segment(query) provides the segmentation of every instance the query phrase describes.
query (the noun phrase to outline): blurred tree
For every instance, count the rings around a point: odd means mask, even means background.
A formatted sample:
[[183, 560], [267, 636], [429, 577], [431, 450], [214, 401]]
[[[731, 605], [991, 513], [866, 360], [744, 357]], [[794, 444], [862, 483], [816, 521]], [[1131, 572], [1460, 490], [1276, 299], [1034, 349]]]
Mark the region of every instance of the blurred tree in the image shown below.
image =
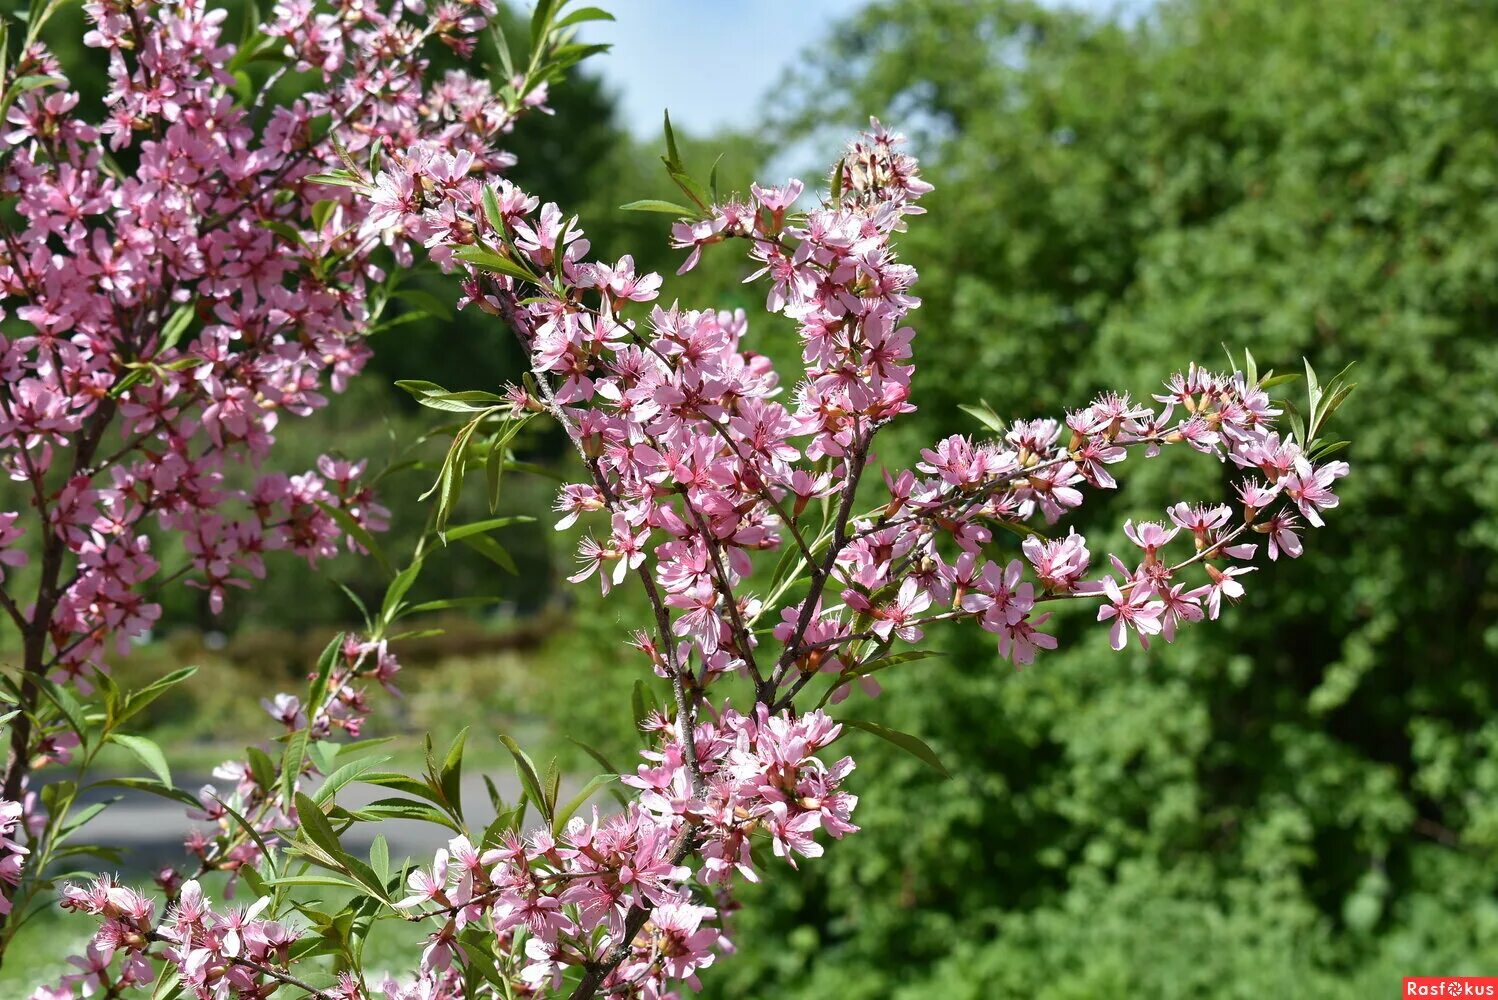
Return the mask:
[[[1474, 973], [1498, 963], [1498, 675], [1498, 460], [1498, 8], [1482, 3], [1390, 4], [1375, 0], [1190, 0], [1158, 6], [1130, 25], [1007, 0], [873, 4], [815, 51], [778, 126], [791, 140], [843, 131], [871, 112], [915, 134], [936, 190], [903, 245], [921, 271], [915, 441], [964, 425], [957, 403], [986, 398], [1002, 415], [1035, 416], [1119, 383], [1146, 395], [1163, 374], [1191, 360], [1225, 365], [1219, 344], [1251, 349], [1262, 364], [1294, 369], [1302, 353], [1325, 372], [1356, 360], [1359, 389], [1339, 418], [1353, 443], [1343, 504], [1312, 556], [1281, 566], [1246, 598], [1275, 611], [1227, 613], [1229, 627], [1188, 633], [1180, 644], [1107, 661], [1084, 643], [1015, 675], [979, 637], [951, 646], [949, 659], [909, 665], [871, 712], [930, 741], [957, 776], [946, 784], [876, 742], [853, 739], [863, 832], [745, 904], [738, 956], [708, 983], [713, 995], [841, 996], [1359, 995], [1385, 990], [1416, 968]], [[1159, 503], [1213, 472], [1165, 464], [1139, 471], [1131, 493], [1095, 515], [1160, 517]]]

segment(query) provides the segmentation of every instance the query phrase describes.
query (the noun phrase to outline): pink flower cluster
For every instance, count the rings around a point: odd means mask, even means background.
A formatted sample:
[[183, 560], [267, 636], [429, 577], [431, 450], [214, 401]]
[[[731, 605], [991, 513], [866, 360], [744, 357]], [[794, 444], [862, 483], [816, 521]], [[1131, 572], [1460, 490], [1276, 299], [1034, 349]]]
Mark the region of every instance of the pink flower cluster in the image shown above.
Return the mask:
[[[980, 442], [954, 435], [925, 450], [916, 471], [888, 477], [892, 501], [878, 516], [861, 522], [839, 561], [847, 606], [859, 612], [870, 631], [886, 641], [891, 631], [910, 642], [920, 638], [912, 617], [934, 605], [948, 609], [931, 619], [970, 617], [998, 637], [1000, 654], [1018, 664], [1032, 663], [1037, 650], [1055, 648], [1056, 638], [1038, 630], [1050, 616], [1038, 604], [1063, 598], [1102, 598], [1097, 620], [1110, 623], [1111, 645], [1122, 650], [1132, 632], [1146, 649], [1153, 635], [1172, 642], [1180, 625], [1219, 616], [1223, 599], [1238, 600], [1258, 546], [1248, 540], [1252, 533], [1266, 534], [1270, 559], [1301, 554], [1297, 513], [1313, 526], [1322, 524], [1320, 512], [1338, 505], [1330, 485], [1349, 471], [1345, 461], [1311, 465], [1296, 442], [1274, 430], [1278, 410], [1261, 387], [1248, 384], [1242, 373], [1216, 374], [1194, 366], [1169, 380], [1157, 408], [1132, 402], [1126, 394], [1107, 393], [1064, 419], [1016, 422], [1000, 439]], [[1182, 444], [1229, 462], [1247, 475], [1236, 487], [1239, 504], [1171, 505], [1167, 522], [1124, 523], [1124, 535], [1140, 551], [1135, 562], [1110, 555], [1111, 573], [1088, 580], [1091, 559], [1086, 540], [1072, 530], [1060, 539], [1026, 538], [1022, 555], [1004, 565], [982, 556], [997, 523], [1016, 525], [1039, 518], [1051, 524], [1083, 503], [1087, 490], [1118, 487], [1108, 467], [1122, 461], [1132, 447], [1151, 457], [1165, 446]], [[1189, 540], [1192, 553], [1173, 562], [1165, 554]], [[1206, 579], [1195, 586], [1180, 574], [1197, 565]], [[943, 540], [960, 553], [953, 561], [942, 555]]]
[[[619, 947], [621, 956], [598, 986], [602, 992], [652, 998], [669, 996], [674, 982], [697, 987], [696, 971], [710, 966], [729, 943], [714, 923], [720, 908], [695, 903], [692, 890], [693, 868], [682, 862], [694, 855], [703, 859], [696, 875], [727, 904], [728, 881], [735, 874], [757, 881], [750, 852], [751, 834], [767, 833], [776, 856], [820, 856], [813, 834], [820, 828], [836, 838], [858, 829], [847, 820], [857, 799], [837, 787], [854, 766], [848, 757], [828, 768], [815, 754], [838, 737], [841, 727], [819, 711], [794, 719], [771, 717], [762, 705], [753, 718], [729, 710], [694, 731], [696, 760], [706, 786], [696, 795], [681, 744], [668, 737], [624, 783], [641, 790], [638, 803], [608, 817], [572, 818], [557, 837], [544, 829], [523, 840], [509, 833], [499, 846], [480, 851], [462, 836], [437, 853], [431, 868], [414, 870], [408, 879], [410, 894], [395, 905], [441, 920], [429, 936], [418, 978], [405, 986], [386, 985], [388, 1000], [457, 1000], [465, 994], [452, 962], [459, 934], [468, 926], [481, 926], [516, 964], [519, 981], [534, 990], [558, 990], [568, 969], [600, 965]], [[672, 724], [657, 717], [654, 728], [668, 735]], [[649, 909], [648, 921], [630, 923]]]
[[[99, 989], [113, 996], [128, 987], [143, 988], [156, 980], [157, 970], [151, 958], [163, 960], [178, 972], [182, 984], [200, 1000], [264, 997], [285, 983], [275, 975], [290, 964], [290, 950], [298, 936], [277, 921], [258, 917], [271, 900], [264, 896], [248, 907], [214, 912], [196, 880], [186, 881], [159, 927], [154, 921], [154, 904], [146, 897], [103, 876], [89, 886], [69, 885], [63, 889], [63, 908], [99, 917], [101, 922], [84, 955], [71, 960], [81, 971], [64, 976], [59, 987], [42, 987], [32, 994], [32, 1000], [64, 1000], [73, 996], [76, 987], [87, 997]], [[166, 946], [152, 951], [159, 942]]]
[[[324, 506], [338, 506], [372, 530], [383, 526], [384, 512], [355, 481], [362, 467], [326, 459], [304, 476], [261, 475], [246, 489], [228, 485], [226, 463], [264, 458], [281, 415], [302, 416], [325, 404], [324, 380], [337, 390], [364, 365], [373, 289], [386, 277], [374, 255], [381, 243], [361, 235], [368, 208], [347, 189], [317, 183], [313, 176], [383, 148], [462, 150], [476, 172], [508, 162], [488, 144], [511, 120], [504, 103], [460, 72], [427, 89], [422, 41], [482, 27], [492, 3], [445, 5], [431, 18], [413, 19], [411, 5], [366, 4], [335, 17], [301, 1], [278, 6], [254, 44], [320, 71], [328, 86], [284, 107], [245, 107], [223, 92], [238, 51], [219, 36], [225, 10], [209, 10], [201, 0], [167, 4], [102, 1], [85, 5], [94, 26], [84, 41], [109, 53], [108, 117], [98, 126], [83, 118], [54, 58], [38, 45], [23, 53], [11, 77], [56, 78], [21, 95], [10, 111], [0, 162], [0, 194], [12, 199], [23, 228], [0, 230], [0, 287], [4, 307], [32, 330], [0, 345], [0, 463], [13, 480], [31, 484], [34, 523], [23, 532], [57, 580], [32, 608], [12, 598], [18, 625], [46, 629], [56, 672], [74, 679], [151, 626], [161, 612], [144, 587], [160, 570], [145, 533], [150, 520], [186, 538], [191, 580], [220, 608], [226, 590], [263, 575], [262, 553], [284, 548], [314, 561], [334, 552], [342, 530]], [[20, 512], [0, 514], [0, 562], [14, 566], [23, 560]], [[123, 175], [105, 149], [139, 163]]]

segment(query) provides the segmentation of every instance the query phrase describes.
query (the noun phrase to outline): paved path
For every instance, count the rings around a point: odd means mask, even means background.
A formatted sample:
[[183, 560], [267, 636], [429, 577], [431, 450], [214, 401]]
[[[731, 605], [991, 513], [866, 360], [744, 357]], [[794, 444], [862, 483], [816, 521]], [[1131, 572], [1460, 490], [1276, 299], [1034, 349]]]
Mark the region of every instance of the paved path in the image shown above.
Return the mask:
[[[165, 863], [181, 868], [186, 858], [182, 840], [191, 829], [205, 825], [188, 819], [183, 804], [132, 789], [100, 789], [80, 797], [84, 804], [118, 795], [120, 800], [96, 817], [74, 839], [79, 842], [119, 845], [124, 851], [122, 869], [132, 872], [150, 871]], [[344, 846], [356, 855], [365, 854], [375, 835], [385, 835], [393, 861], [407, 857], [425, 861], [453, 835], [446, 828], [414, 820], [392, 819], [376, 823], [357, 823], [343, 839]], [[466, 772], [460, 786], [465, 815], [476, 834], [482, 831], [495, 816], [482, 775]], [[338, 802], [354, 809], [382, 798], [404, 797], [394, 790], [355, 781], [339, 791]], [[511, 768], [499, 768], [490, 775], [505, 802], [513, 803], [520, 797], [519, 783]], [[584, 784], [564, 776], [559, 801], [565, 804]], [[180, 787], [192, 790], [214, 781], [211, 777], [188, 776], [176, 779]], [[602, 811], [606, 805], [617, 808], [607, 793], [601, 789], [594, 798]]]

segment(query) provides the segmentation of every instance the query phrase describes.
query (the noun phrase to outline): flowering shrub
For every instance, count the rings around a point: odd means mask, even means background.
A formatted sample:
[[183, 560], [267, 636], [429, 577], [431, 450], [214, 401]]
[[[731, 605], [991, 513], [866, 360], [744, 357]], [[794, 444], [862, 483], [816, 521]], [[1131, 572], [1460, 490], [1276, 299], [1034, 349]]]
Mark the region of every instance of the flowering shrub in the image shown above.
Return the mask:
[[[41, 797], [28, 788], [31, 771], [50, 764], [89, 763], [106, 740], [134, 752], [156, 775], [155, 790], [173, 795], [158, 748], [118, 728], [190, 671], [181, 671], [142, 691], [124, 693], [108, 678], [106, 658], [145, 636], [161, 613], [154, 595], [173, 579], [204, 590], [212, 610], [265, 574], [264, 554], [285, 549], [315, 564], [339, 549], [368, 547], [388, 515], [361, 480], [366, 464], [326, 456], [298, 476], [262, 469], [280, 419], [308, 415], [361, 370], [411, 259], [411, 243], [380, 230], [366, 200], [329, 172], [357, 162], [377, 164], [388, 149], [455, 160], [476, 178], [501, 170], [511, 159], [494, 145], [524, 109], [544, 106], [548, 81], [586, 53], [553, 18], [540, 18], [531, 62], [499, 90], [458, 71], [428, 84], [428, 47], [439, 41], [465, 55], [496, 10], [490, 0], [461, 0], [426, 11], [418, 4], [321, 5], [295, 0], [279, 6], [236, 47], [221, 37], [226, 12], [193, 0], [91, 2], [86, 45], [105, 51], [111, 72], [101, 121], [87, 118], [39, 33], [61, 0], [34, 9], [13, 64], [4, 68], [0, 105], [7, 124], [0, 146], [0, 320], [0, 465], [26, 498], [25, 510], [0, 511], [0, 608], [19, 635], [16, 670], [0, 679], [0, 704], [8, 747], [0, 793], [0, 921], [46, 886], [49, 863], [75, 853], [77, 782], [53, 781]], [[396, 667], [379, 635], [341, 645], [306, 711], [281, 700], [272, 713], [315, 742], [337, 727], [356, 736], [365, 706], [353, 678], [389, 680]], [[222, 819], [231, 802], [263, 833], [290, 820], [250, 779], [272, 772], [247, 765], [231, 795], [205, 792], [204, 818]], [[256, 843], [238, 831], [191, 845], [205, 869], [236, 867], [259, 857]], [[275, 104], [274, 84], [288, 73], [318, 81], [305, 97]], [[164, 570], [152, 549], [161, 531], [180, 538], [186, 562]], [[259, 84], [248, 72], [252, 62], [276, 67]], [[299, 776], [306, 761], [288, 755], [287, 782]]]
[[[916, 466], [869, 475], [876, 434], [912, 406], [914, 267], [897, 259], [893, 243], [930, 189], [896, 136], [874, 122], [833, 169], [827, 196], [804, 210], [800, 181], [725, 200], [689, 176], [667, 126], [667, 167], [691, 204], [639, 203], [630, 207], [669, 212], [686, 271], [711, 244], [743, 241], [768, 304], [799, 328], [803, 362], [789, 393], [766, 356], [753, 352], [745, 315], [659, 306], [661, 277], [636, 273], [632, 258], [597, 263], [576, 220], [485, 171], [499, 162], [447, 139], [390, 143], [372, 163], [344, 162], [304, 183], [339, 186], [347, 218], [333, 229], [355, 247], [425, 245], [442, 268], [461, 274], [464, 303], [501, 318], [528, 353], [532, 371], [501, 393], [402, 383], [424, 405], [463, 417], [437, 479], [434, 536], [475, 538], [506, 520], [448, 526], [470, 467], [482, 470], [492, 502], [517, 428], [541, 414], [560, 423], [586, 474], [557, 495], [558, 528], [586, 522], [575, 583], [596, 577], [604, 593], [634, 577], [653, 614], [631, 643], [672, 695], [659, 707], [641, 684], [635, 713], [649, 744], [633, 770], [601, 775], [565, 804], [557, 780], [506, 737], [525, 793], [481, 830], [467, 821], [459, 792], [463, 739], [417, 777], [382, 771], [361, 745], [329, 741], [338, 728], [357, 738], [366, 677], [388, 683], [396, 667], [386, 644], [429, 543], [394, 580], [363, 638], [337, 638], [323, 655], [305, 699], [279, 695], [266, 708], [286, 729], [281, 762], [258, 750], [218, 772], [234, 791], [203, 790], [194, 808], [217, 829], [192, 841], [200, 868], [232, 870], [257, 898], [242, 910], [213, 906], [199, 880], [163, 872], [164, 905], [106, 878], [65, 887], [63, 905], [102, 922], [77, 972], [37, 998], [139, 986], [207, 998], [266, 997], [285, 987], [326, 1000], [555, 995], [668, 997], [726, 951], [736, 881], [822, 854], [824, 841], [854, 833], [853, 759], [832, 746], [853, 729], [882, 737], [943, 768], [920, 738], [824, 711], [860, 689], [877, 695], [876, 673], [919, 658], [927, 628], [967, 619], [993, 635], [1000, 656], [1023, 666], [1055, 646], [1047, 606], [1079, 601], [1093, 606], [1115, 649], [1172, 638], [1239, 598], [1261, 544], [1271, 560], [1299, 556], [1304, 526], [1320, 526], [1346, 468], [1321, 431], [1350, 388], [1340, 375], [1322, 388], [1309, 368], [1307, 411], [1273, 400], [1251, 357], [1224, 375], [1193, 366], [1147, 403], [1109, 392], [1060, 418], [1004, 423], [984, 406], [972, 408], [988, 437], [949, 436], [924, 450]], [[1160, 520], [1124, 526], [1137, 551], [1096, 561], [1081, 534], [1044, 533], [1098, 490], [1114, 489], [1118, 463], [1183, 446], [1223, 462], [1235, 483], [1227, 502], [1176, 502]], [[397, 816], [425, 820], [452, 834], [428, 867], [394, 863], [380, 837], [365, 860], [342, 846], [349, 827]], [[377, 974], [363, 950], [378, 920], [417, 924], [425, 942], [418, 967], [403, 975]], [[268, 33], [327, 71], [325, 32], [283, 7]], [[365, 495], [345, 504], [303, 502], [375, 554]], [[360, 809], [338, 804], [338, 790], [360, 780], [401, 794]], [[617, 776], [619, 809], [582, 808]], [[350, 43], [384, 67], [383, 47], [353, 31]], [[546, 38], [560, 5], [541, 3], [534, 35]], [[348, 900], [327, 910], [304, 894], [331, 890]], [[535, 91], [523, 85], [500, 108], [510, 115]], [[310, 763], [325, 779], [314, 789], [302, 781]], [[173, 385], [160, 363], [146, 385]], [[1008, 533], [1022, 538], [1016, 555], [998, 543]]]

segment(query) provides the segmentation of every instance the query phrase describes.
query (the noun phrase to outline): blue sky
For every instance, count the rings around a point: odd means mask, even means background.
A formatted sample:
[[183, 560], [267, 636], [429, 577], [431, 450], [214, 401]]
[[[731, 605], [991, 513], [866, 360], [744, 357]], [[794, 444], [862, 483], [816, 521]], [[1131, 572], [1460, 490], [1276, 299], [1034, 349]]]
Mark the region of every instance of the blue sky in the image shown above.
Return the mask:
[[600, 5], [616, 16], [616, 22], [589, 25], [583, 36], [586, 41], [612, 43], [614, 50], [587, 62], [620, 97], [623, 123], [638, 135], [657, 135], [663, 109], [670, 109], [673, 122], [694, 133], [753, 123], [763, 99], [798, 52], [841, 17], [857, 10], [865, 0], [604, 0]]
[[[620, 98], [623, 123], [638, 136], [657, 136], [663, 108], [669, 108], [673, 122], [698, 135], [720, 127], [739, 127], [755, 123], [764, 98], [798, 54], [840, 18], [861, 8], [863, 0], [592, 0], [615, 15], [616, 22], [588, 25], [583, 40], [613, 43], [613, 51], [588, 61], [590, 70], [600, 73]], [[1111, 9], [1119, 0], [1071, 0], [1070, 5], [1102, 10]], [[1140, 0], [1121, 0], [1124, 7], [1143, 5]]]

